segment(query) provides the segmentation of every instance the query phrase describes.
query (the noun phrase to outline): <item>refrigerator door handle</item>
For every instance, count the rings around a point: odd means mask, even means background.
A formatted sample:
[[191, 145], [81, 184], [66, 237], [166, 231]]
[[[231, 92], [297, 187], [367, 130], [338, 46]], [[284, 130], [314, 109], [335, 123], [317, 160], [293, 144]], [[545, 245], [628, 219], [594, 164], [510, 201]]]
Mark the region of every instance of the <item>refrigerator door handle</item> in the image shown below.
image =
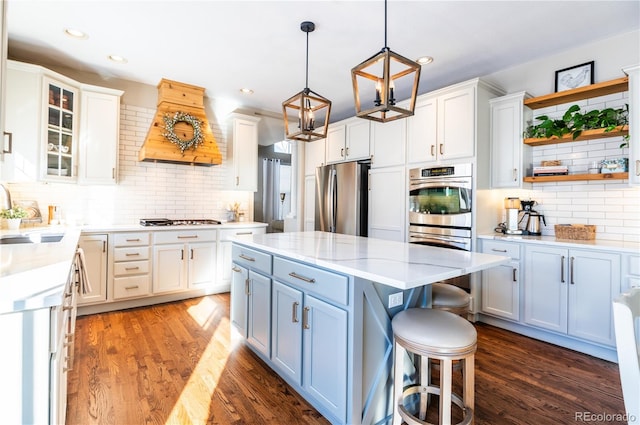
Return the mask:
[[336, 210], [337, 198], [336, 200], [337, 192], [337, 178], [335, 169], [330, 169], [329, 190], [329, 203], [328, 207], [329, 211], [329, 232], [336, 233]]

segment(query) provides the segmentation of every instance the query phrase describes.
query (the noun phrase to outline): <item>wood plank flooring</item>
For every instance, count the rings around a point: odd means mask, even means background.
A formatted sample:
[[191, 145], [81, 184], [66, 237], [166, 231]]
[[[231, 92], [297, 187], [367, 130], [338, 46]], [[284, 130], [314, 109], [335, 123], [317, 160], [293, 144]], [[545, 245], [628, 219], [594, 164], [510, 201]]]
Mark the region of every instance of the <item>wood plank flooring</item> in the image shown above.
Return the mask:
[[[277, 376], [241, 342], [231, 336], [229, 321], [229, 294], [221, 294], [143, 308], [79, 317], [77, 321], [74, 368], [69, 373], [67, 425], [112, 424], [117, 425], [164, 424], [327, 424], [326, 420]], [[594, 414], [622, 414], [624, 410], [617, 365], [483, 324], [476, 324], [479, 339], [476, 357], [476, 402], [475, 423], [480, 425], [515, 424], [573, 424], [582, 422], [579, 411]], [[591, 420], [590, 424], [611, 422]]]

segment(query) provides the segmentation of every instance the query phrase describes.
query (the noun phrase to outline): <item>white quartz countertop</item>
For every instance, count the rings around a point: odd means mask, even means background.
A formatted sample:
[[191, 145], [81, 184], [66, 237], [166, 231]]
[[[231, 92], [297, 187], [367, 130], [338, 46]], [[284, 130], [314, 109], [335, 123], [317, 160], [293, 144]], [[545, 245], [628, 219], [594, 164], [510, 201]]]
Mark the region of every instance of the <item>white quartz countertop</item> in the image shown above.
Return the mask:
[[258, 235], [236, 236], [231, 239], [236, 243], [338, 272], [370, 280], [404, 290], [478, 271], [510, 262], [509, 257], [462, 251], [363, 237], [323, 232], [294, 232], [292, 233], [275, 233]]
[[23, 230], [19, 232], [1, 231], [1, 235], [29, 234], [36, 237], [39, 233], [48, 234], [56, 234], [63, 233], [64, 237], [58, 242], [8, 244], [0, 245], [0, 314], [50, 307], [61, 303], [63, 290], [73, 263], [81, 229], [60, 227], [54, 228], [41, 227], [36, 229]]
[[206, 225], [186, 225], [164, 226], [143, 226], [139, 224], [114, 224], [92, 225], [86, 225], [82, 226], [82, 233], [119, 232], [146, 231], [154, 232], [159, 231], [174, 231], [200, 229], [204, 230], [209, 229], [219, 229], [223, 230], [228, 229], [234, 229], [258, 227], [266, 227], [267, 223], [247, 221], [240, 222], [224, 222], [220, 224]]
[[502, 241], [507, 241], [542, 245], [584, 249], [593, 249], [626, 253], [640, 253], [640, 243], [605, 240], [599, 240], [596, 234], [596, 239], [592, 240], [579, 240], [557, 239], [553, 236], [506, 235], [494, 233], [492, 234], [477, 235], [479, 239], [484, 239]]

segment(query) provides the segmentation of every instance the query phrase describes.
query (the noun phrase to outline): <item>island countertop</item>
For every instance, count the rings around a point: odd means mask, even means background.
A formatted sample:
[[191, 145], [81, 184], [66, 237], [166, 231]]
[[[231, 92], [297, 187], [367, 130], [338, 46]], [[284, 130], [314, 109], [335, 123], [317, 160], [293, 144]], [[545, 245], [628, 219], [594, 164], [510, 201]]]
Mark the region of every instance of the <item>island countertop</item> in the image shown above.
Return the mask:
[[258, 235], [236, 236], [232, 238], [235, 243], [310, 264], [327, 269], [380, 283], [404, 290], [463, 275], [508, 263], [509, 257], [441, 248], [370, 238], [316, 231], [312, 232], [271, 233]]

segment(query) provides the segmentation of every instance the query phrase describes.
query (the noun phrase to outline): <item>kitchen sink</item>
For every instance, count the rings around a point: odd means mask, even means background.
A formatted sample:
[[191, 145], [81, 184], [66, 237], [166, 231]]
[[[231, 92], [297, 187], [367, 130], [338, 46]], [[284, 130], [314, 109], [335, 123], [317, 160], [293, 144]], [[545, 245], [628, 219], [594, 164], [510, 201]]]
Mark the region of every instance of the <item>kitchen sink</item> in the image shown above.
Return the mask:
[[35, 232], [33, 233], [22, 234], [16, 235], [6, 235], [0, 236], [0, 245], [5, 244], [14, 244], [37, 243], [49, 243], [58, 242], [62, 240], [64, 236], [64, 233], [45, 233]]

